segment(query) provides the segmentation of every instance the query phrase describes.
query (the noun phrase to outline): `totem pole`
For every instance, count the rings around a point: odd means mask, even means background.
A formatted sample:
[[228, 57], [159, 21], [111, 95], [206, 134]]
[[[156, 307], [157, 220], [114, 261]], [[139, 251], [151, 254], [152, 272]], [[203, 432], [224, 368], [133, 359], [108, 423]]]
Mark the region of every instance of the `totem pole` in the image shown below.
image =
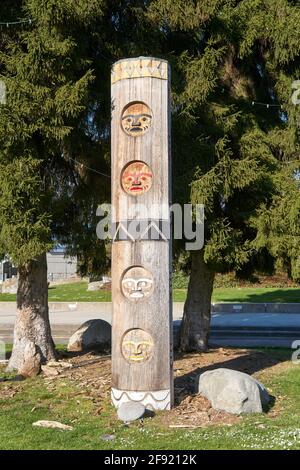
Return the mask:
[[141, 57], [122, 60], [115, 63], [112, 70], [112, 201], [113, 205], [112, 282], [113, 315], [112, 326], [112, 401], [117, 408], [124, 402], [133, 401], [142, 402], [148, 409], [170, 409], [173, 401], [172, 349], [171, 253], [170, 218], [169, 212], [171, 185], [170, 180], [170, 71], [167, 61], [153, 58]]

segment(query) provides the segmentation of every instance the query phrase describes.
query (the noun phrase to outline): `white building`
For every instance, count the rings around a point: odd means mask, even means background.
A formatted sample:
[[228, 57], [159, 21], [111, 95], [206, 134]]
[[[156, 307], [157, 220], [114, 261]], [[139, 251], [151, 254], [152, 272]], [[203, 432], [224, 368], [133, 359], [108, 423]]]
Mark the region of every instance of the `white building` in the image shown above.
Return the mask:
[[[77, 268], [77, 258], [73, 257], [65, 256], [65, 252], [62, 247], [58, 247], [53, 250], [47, 254], [48, 280], [53, 281], [63, 279], [67, 279], [76, 276]], [[13, 266], [11, 262], [6, 259], [0, 262], [0, 282], [13, 277], [17, 276], [17, 268]]]
[[76, 276], [77, 270], [77, 258], [73, 257], [65, 256], [64, 251], [56, 250], [47, 253], [48, 281], [53, 281], [63, 279], [67, 279]]

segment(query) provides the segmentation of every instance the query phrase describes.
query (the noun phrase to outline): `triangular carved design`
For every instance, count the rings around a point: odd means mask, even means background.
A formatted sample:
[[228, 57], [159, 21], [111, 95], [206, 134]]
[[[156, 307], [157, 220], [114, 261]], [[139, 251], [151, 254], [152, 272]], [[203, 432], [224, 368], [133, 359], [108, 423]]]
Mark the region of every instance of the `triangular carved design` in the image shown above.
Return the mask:
[[123, 79], [127, 79], [145, 77], [151, 77], [166, 80], [168, 79], [168, 66], [167, 62], [158, 59], [146, 58], [140, 58], [133, 60], [131, 59], [118, 62], [113, 65], [111, 79], [112, 83], [116, 82]]
[[168, 220], [164, 220], [160, 219], [154, 220], [148, 219], [150, 220], [126, 220], [118, 222], [112, 226], [113, 238], [113, 242], [120, 241], [130, 241], [132, 242], [144, 240], [163, 241], [168, 241], [170, 238], [170, 223]]

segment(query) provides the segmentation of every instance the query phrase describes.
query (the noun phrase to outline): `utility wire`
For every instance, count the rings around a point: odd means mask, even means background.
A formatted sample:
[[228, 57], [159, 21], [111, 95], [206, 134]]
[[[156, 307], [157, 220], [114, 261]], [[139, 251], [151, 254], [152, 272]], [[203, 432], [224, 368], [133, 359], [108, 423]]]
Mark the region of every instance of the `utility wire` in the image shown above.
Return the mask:
[[257, 105], [264, 106], [268, 108], [273, 107], [277, 107], [282, 108], [282, 105], [278, 104], [274, 104], [259, 102], [253, 101], [251, 102], [252, 106]]
[[8, 21], [4, 22], [0, 22], [1, 27], [2, 26], [6, 26], [8, 27], [13, 25], [26, 24], [26, 23], [30, 24], [32, 23], [32, 19], [23, 19], [21, 20], [12, 22]]
[[107, 178], [111, 179], [110, 175], [108, 175], [92, 168], [86, 165], [81, 162], [77, 161], [77, 160], [72, 158], [68, 156], [68, 159], [71, 160], [77, 164], [83, 166], [87, 169], [91, 171]]

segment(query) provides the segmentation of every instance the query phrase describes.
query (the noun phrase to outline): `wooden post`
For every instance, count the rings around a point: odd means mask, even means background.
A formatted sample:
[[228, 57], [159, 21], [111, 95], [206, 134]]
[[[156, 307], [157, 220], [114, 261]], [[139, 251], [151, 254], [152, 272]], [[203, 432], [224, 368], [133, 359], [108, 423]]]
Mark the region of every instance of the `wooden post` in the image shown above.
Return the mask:
[[170, 73], [168, 63], [159, 59], [141, 57], [134, 59], [127, 59], [116, 62], [112, 70], [112, 201], [113, 205], [112, 284], [113, 313], [112, 332], [112, 400], [116, 407], [127, 401], [140, 401], [149, 409], [169, 409], [173, 404], [172, 346], [171, 257], [170, 222], [169, 210], [170, 200], [170, 108], [169, 87]]

